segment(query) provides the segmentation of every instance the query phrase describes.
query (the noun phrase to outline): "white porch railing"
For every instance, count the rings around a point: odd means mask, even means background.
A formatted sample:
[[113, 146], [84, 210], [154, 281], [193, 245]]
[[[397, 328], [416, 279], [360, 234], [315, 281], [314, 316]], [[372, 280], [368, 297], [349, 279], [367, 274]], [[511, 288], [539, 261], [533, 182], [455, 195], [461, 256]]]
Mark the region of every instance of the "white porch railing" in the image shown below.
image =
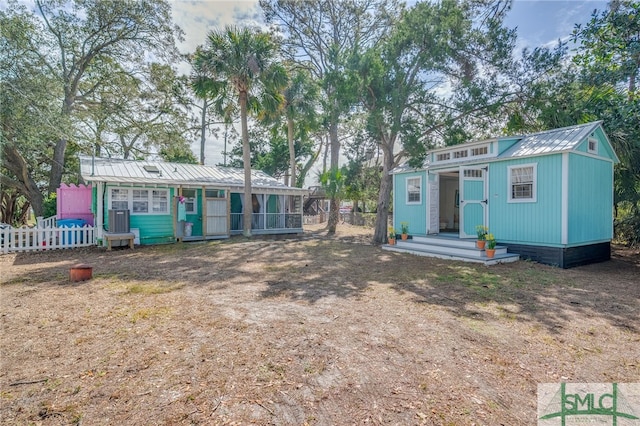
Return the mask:
[[0, 230], [0, 253], [6, 254], [12, 252], [19, 252], [39, 250], [61, 249], [70, 248], [91, 246], [96, 245], [97, 239], [97, 228], [87, 225], [83, 227], [35, 227], [31, 228], [25, 226], [18, 228], [11, 227]]
[[[252, 225], [251, 229], [255, 231], [268, 230], [279, 230], [298, 229], [302, 228], [302, 213], [252, 213]], [[231, 231], [243, 231], [243, 213], [231, 213]]]

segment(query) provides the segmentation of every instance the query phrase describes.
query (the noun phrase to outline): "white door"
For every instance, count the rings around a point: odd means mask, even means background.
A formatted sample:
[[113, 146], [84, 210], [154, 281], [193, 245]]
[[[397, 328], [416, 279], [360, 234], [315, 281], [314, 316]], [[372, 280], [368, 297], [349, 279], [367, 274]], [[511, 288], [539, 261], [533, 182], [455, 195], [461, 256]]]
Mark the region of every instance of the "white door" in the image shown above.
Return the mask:
[[227, 199], [212, 198], [214, 199], [206, 198], [206, 235], [224, 235], [228, 234], [227, 225]]
[[435, 234], [439, 233], [439, 175], [435, 174], [427, 174], [428, 186], [428, 220], [427, 233], [431, 234]]
[[476, 226], [481, 225], [487, 226], [488, 217], [487, 212], [488, 207], [487, 192], [487, 186], [488, 168], [485, 164], [484, 166], [471, 166], [461, 167], [459, 176], [460, 198], [460, 238], [472, 238], [476, 236]]

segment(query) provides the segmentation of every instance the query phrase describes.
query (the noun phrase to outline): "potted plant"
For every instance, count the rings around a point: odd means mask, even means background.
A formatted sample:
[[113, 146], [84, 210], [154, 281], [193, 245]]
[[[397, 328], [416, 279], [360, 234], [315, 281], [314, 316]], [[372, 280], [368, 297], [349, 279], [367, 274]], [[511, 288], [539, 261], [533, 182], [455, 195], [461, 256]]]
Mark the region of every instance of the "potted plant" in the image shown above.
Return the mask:
[[388, 244], [391, 245], [395, 245], [396, 241], [396, 233], [393, 227], [391, 227], [390, 229], [389, 227]]
[[495, 254], [496, 241], [494, 235], [490, 233], [490, 234], [486, 235], [486, 254], [488, 258], [493, 258]]
[[477, 248], [482, 249], [480, 250], [484, 249], [486, 241], [486, 237], [488, 232], [488, 228], [486, 226], [482, 225], [477, 225], [476, 227], [477, 239], [477, 243], [476, 241]]
[[401, 222], [401, 236], [402, 240], [407, 240], [408, 236], [409, 228], [409, 223], [407, 222]]

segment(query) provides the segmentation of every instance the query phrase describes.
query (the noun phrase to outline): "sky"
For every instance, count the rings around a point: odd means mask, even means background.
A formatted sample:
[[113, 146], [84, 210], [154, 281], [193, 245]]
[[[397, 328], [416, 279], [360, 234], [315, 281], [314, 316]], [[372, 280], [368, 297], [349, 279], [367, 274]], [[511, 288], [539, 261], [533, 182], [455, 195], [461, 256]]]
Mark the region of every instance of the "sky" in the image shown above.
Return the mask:
[[[506, 18], [506, 25], [510, 28], [517, 28], [518, 38], [516, 47], [519, 52], [525, 48], [532, 49], [539, 46], [553, 47], [559, 40], [568, 41], [575, 24], [588, 22], [594, 9], [602, 10], [607, 6], [607, 1], [585, 0], [515, 0]], [[204, 44], [208, 31], [222, 28], [226, 25], [235, 25], [240, 26], [249, 25], [258, 26], [263, 25], [261, 14], [257, 0], [230, 1], [226, 0], [172, 0], [173, 21], [185, 31], [185, 40], [178, 46], [182, 52], [193, 52], [198, 45]], [[219, 164], [223, 162], [223, 149], [222, 142], [217, 140], [208, 140], [205, 154], [206, 164]], [[194, 152], [199, 154], [199, 145], [194, 144]]]
[[[519, 52], [526, 47], [530, 49], [540, 46], [553, 47], [559, 40], [568, 41], [576, 23], [584, 24], [589, 21], [592, 13], [595, 9], [602, 10], [607, 6], [607, 1], [593, 0], [515, 0], [506, 18], [506, 25], [510, 28], [517, 28], [518, 38], [516, 48]], [[257, 0], [170, 0], [174, 22], [184, 31], [184, 41], [177, 46], [184, 53], [193, 52], [198, 45], [204, 44], [209, 31], [223, 28], [227, 25], [246, 26], [263, 26], [262, 14]], [[207, 164], [221, 164], [223, 160], [223, 142], [219, 140], [208, 140], [205, 155]], [[190, 71], [187, 63], [178, 65], [178, 71], [187, 75]], [[199, 141], [194, 141], [192, 148], [195, 154], [199, 156]], [[34, 8], [34, 0], [20, 0], [32, 9]], [[0, 0], [0, 9], [6, 5], [6, 0]], [[405, 0], [413, 4], [416, 0]]]
[[[533, 47], [555, 43], [560, 38], [564, 39], [568, 38], [576, 23], [584, 23], [588, 21], [593, 10], [597, 9], [602, 10], [606, 5], [607, 1], [585, 0], [515, 0], [512, 8], [508, 14], [506, 23], [510, 27], [517, 27], [521, 46]], [[262, 25], [262, 19], [257, 0], [172, 0], [174, 21], [186, 32], [185, 41], [180, 47], [186, 51], [193, 51], [197, 45], [204, 43], [208, 30], [222, 28], [226, 25]]]

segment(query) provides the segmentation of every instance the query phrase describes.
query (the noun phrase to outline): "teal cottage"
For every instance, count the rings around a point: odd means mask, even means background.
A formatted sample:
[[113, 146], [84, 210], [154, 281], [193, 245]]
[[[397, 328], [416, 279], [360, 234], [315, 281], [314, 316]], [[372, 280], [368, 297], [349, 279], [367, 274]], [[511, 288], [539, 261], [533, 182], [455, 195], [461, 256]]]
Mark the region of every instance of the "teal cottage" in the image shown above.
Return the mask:
[[408, 223], [412, 240], [387, 249], [465, 260], [467, 256], [486, 261], [484, 251], [470, 247], [466, 254], [456, 251], [464, 241], [475, 239], [477, 225], [487, 226], [503, 250], [505, 261], [514, 257], [505, 253], [515, 253], [521, 257], [566, 268], [610, 259], [610, 245], [613, 235], [613, 169], [618, 160], [600, 121], [526, 135], [501, 137], [437, 149], [430, 152], [423, 166], [417, 169], [401, 166], [393, 171], [393, 227], [399, 229], [402, 222]]
[[154, 161], [142, 161], [80, 156], [81, 179], [92, 186], [92, 211], [94, 215], [99, 241], [117, 240], [119, 245], [126, 240], [119, 240], [120, 236], [134, 238], [136, 244], [154, 244], [196, 240], [219, 239], [242, 233], [244, 208], [252, 209], [252, 233], [256, 235], [263, 234], [289, 234], [302, 233], [303, 211], [303, 196], [307, 194], [307, 190], [287, 186], [261, 171], [252, 170], [252, 206], [243, 206], [244, 174], [243, 169]]

